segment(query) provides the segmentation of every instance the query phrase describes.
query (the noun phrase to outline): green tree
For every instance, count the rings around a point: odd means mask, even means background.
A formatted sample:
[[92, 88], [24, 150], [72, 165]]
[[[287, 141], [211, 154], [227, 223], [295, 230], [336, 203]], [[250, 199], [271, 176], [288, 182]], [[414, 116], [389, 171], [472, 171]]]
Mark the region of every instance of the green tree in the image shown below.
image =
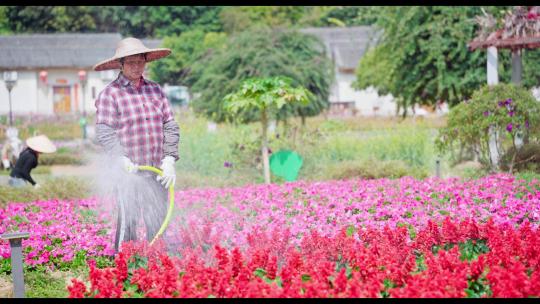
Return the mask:
[[[416, 6], [412, 7], [385, 7], [380, 9], [376, 24], [383, 32], [379, 42], [371, 52], [375, 53], [361, 59], [357, 69], [357, 80], [354, 85], [358, 90], [372, 86], [383, 92], [388, 92], [395, 96], [399, 106], [403, 111], [403, 116], [407, 114], [407, 107], [422, 104], [432, 105], [440, 101], [446, 101], [452, 106], [470, 97], [473, 91], [486, 82], [486, 56], [484, 52], [470, 52], [467, 45], [475, 36], [476, 23], [474, 21], [475, 16], [482, 14], [481, 7]], [[499, 17], [504, 11], [505, 7], [487, 7], [486, 10]], [[372, 77], [383, 71], [388, 75]]]
[[9, 24], [9, 20], [7, 16], [7, 7], [3, 6], [0, 6], [0, 35], [3, 35], [11, 33], [10, 27]]
[[[329, 87], [333, 79], [333, 69], [332, 62], [326, 57], [324, 45], [315, 37], [293, 31], [273, 30], [266, 28], [256, 28], [231, 37], [223, 48], [217, 50], [205, 61], [198, 61], [194, 64], [190, 79], [192, 92], [200, 96], [194, 99], [192, 103], [195, 111], [204, 115], [217, 122], [225, 121], [226, 117], [222, 102], [224, 96], [234, 91], [242, 81], [252, 77], [270, 77], [283, 75], [292, 79], [293, 85], [303, 86], [315, 95], [308, 106], [294, 105], [285, 105], [278, 114], [278, 119], [285, 120], [289, 115], [300, 116], [310, 116], [317, 115], [328, 106]], [[247, 121], [258, 119], [248, 111], [243, 119]]]
[[315, 6], [311, 7], [306, 7], [306, 12], [300, 21], [301, 25], [320, 27], [370, 25], [376, 22], [377, 18], [377, 11], [381, 8], [372, 6]]
[[306, 7], [300, 6], [238, 6], [236, 7], [225, 7], [220, 13], [220, 19], [225, 31], [229, 33], [240, 32], [252, 27], [263, 25], [273, 28], [280, 27], [290, 27], [296, 25], [301, 18], [306, 14]]
[[7, 6], [5, 9], [5, 14], [9, 21], [9, 29], [15, 33], [43, 33], [66, 32], [90, 32], [96, 30], [96, 25], [93, 13], [93, 8], [85, 6]]
[[218, 16], [221, 10], [221, 6], [8, 6], [2, 8], [8, 21], [9, 29], [17, 33], [43, 33], [66, 32], [118, 32], [125, 36], [132, 36], [140, 38], [155, 37], [159, 38], [180, 33], [191, 30], [199, 29], [205, 32], [222, 30], [222, 26]]
[[161, 60], [153, 62], [149, 65], [150, 77], [160, 83], [166, 83], [174, 85], [189, 85], [187, 80], [191, 74], [193, 64], [198, 61], [205, 62], [212, 52], [222, 47], [225, 43], [227, 37], [225, 33], [220, 33], [210, 32], [206, 33], [199, 29], [188, 31], [178, 35], [167, 36], [163, 40], [162, 46], [172, 50], [172, 54]]
[[267, 133], [269, 121], [285, 104], [300, 103], [306, 105], [309, 101], [311, 93], [303, 87], [293, 87], [291, 79], [284, 77], [277, 76], [268, 78], [252, 78], [245, 80], [237, 91], [227, 95], [224, 98], [224, 106], [226, 111], [236, 117], [243, 117], [239, 112], [246, 111], [255, 111], [258, 115], [258, 119], [261, 123], [261, 135], [262, 143], [261, 148], [263, 164], [265, 183], [270, 184], [270, 175], [268, 155], [268, 137]]
[[159, 38], [171, 35], [178, 35], [184, 32], [191, 30], [199, 29], [205, 32], [214, 31], [221, 31], [222, 27], [218, 17], [221, 7], [217, 6], [107, 6], [103, 7], [95, 7], [95, 13], [99, 31], [114, 32], [119, 32], [125, 36], [132, 36], [141, 38], [150, 37], [157, 37]]

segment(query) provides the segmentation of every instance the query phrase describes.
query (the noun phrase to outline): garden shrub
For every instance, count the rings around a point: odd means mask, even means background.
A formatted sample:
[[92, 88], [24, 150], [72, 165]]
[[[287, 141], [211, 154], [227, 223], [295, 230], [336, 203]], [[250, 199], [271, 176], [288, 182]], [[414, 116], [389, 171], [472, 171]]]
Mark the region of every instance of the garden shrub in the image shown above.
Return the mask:
[[[524, 171], [531, 171], [535, 172], [540, 173], [540, 143], [528, 143], [519, 148], [515, 157], [513, 169], [519, 172]], [[510, 147], [506, 154], [501, 157], [500, 164], [500, 168], [503, 170], [509, 170], [509, 167], [515, 152], [515, 147]]]
[[[454, 153], [459, 149], [472, 149], [481, 164], [496, 170], [499, 164], [491, 164], [491, 160], [489, 148], [490, 130], [495, 134], [499, 155], [508, 154], [510, 147], [516, 147], [516, 138], [521, 137], [525, 142], [539, 139], [535, 128], [531, 128], [540, 122], [540, 105], [527, 89], [513, 84], [500, 84], [491, 86], [486, 85], [474, 92], [471, 99], [463, 102], [452, 108], [448, 116], [447, 126], [439, 130], [439, 135], [435, 142], [440, 153], [451, 153], [453, 162], [460, 162], [459, 158]], [[511, 159], [509, 167], [514, 165]]]
[[82, 165], [84, 162], [82, 158], [77, 154], [50, 153], [52, 154], [41, 154], [38, 159], [38, 165], [45, 165], [49, 166], [54, 165]]
[[367, 161], [344, 161], [331, 166], [329, 166], [327, 174], [331, 179], [339, 179], [362, 178], [368, 179], [389, 178], [399, 178], [405, 176], [412, 176], [418, 178], [426, 178], [428, 173], [421, 169], [408, 167], [405, 162], [398, 160], [385, 161], [373, 160], [369, 160]]

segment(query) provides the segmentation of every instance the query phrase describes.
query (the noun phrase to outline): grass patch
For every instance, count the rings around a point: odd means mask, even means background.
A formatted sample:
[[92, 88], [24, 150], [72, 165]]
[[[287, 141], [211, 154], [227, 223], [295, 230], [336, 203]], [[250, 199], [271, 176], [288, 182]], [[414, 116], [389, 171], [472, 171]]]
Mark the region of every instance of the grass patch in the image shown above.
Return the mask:
[[49, 178], [40, 184], [42, 188], [36, 189], [29, 185], [24, 186], [20, 188], [15, 188], [5, 185], [0, 185], [0, 208], [4, 208], [8, 202], [30, 202], [38, 200], [62, 199], [78, 199], [88, 197], [90, 190], [87, 183], [82, 178], [68, 177], [62, 177], [58, 178]]

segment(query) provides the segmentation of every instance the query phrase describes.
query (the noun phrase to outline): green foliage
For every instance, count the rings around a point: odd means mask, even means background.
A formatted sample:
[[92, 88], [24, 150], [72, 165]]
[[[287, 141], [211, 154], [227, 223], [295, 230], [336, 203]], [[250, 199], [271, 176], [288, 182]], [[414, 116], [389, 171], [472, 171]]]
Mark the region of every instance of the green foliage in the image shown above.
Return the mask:
[[7, 202], [30, 202], [38, 200], [63, 199], [77, 199], [87, 197], [89, 194], [90, 189], [87, 183], [86, 183], [81, 179], [71, 177], [67, 178], [62, 178], [48, 179], [41, 183], [41, 188], [35, 189], [29, 185], [19, 188], [15, 188], [5, 185], [0, 185], [0, 208], [4, 208]]
[[52, 154], [41, 154], [38, 159], [38, 164], [47, 166], [56, 165], [80, 165], [84, 163], [81, 156], [77, 154], [50, 153]]
[[473, 281], [474, 280], [469, 280], [468, 282], [468, 286], [465, 290], [465, 292], [467, 296], [467, 298], [478, 298], [491, 297], [492, 293], [490, 289], [489, 283], [485, 277], [482, 277], [478, 279]]
[[10, 27], [9, 20], [6, 13], [7, 11], [7, 7], [3, 6], [0, 6], [0, 35], [3, 35], [8, 34], [11, 32]]
[[366, 132], [364, 136], [360, 136], [353, 134], [341, 133], [340, 136], [335, 136], [336, 133], [330, 133], [325, 140], [318, 145], [319, 147], [316, 152], [319, 159], [327, 161], [336, 161], [360, 159], [366, 160], [371, 159], [376, 159], [381, 161], [394, 160], [400, 160], [409, 166], [414, 167], [421, 167], [431, 163], [433, 159], [433, 153], [430, 143], [431, 137], [430, 133], [426, 130], [411, 128], [412, 129], [404, 128], [400, 130], [389, 129], [376, 131]]
[[254, 110], [260, 113], [257, 117], [265, 116], [264, 119], [269, 119], [274, 114], [287, 104], [298, 103], [304, 105], [308, 105], [311, 95], [304, 87], [292, 87], [292, 79], [285, 77], [279, 76], [267, 78], [251, 78], [244, 81], [241, 85], [237, 92], [229, 94], [224, 97], [224, 106], [225, 110], [241, 121], [245, 122], [251, 117], [241, 114]]
[[501, 170], [509, 170], [515, 153], [514, 165], [513, 169], [519, 172], [525, 171], [526, 172], [533, 172], [540, 173], [540, 143], [528, 143], [517, 149], [517, 153], [515, 147], [510, 147], [506, 153], [501, 156], [500, 162], [500, 166]]
[[289, 27], [295, 25], [302, 17], [306, 15], [307, 9], [303, 6], [230, 6], [222, 9], [219, 17], [224, 29], [228, 33], [240, 32], [250, 28], [259, 26], [278, 27]]
[[477, 259], [479, 255], [484, 254], [489, 252], [489, 248], [486, 243], [486, 240], [482, 239], [477, 240], [468, 240], [465, 242], [459, 243], [459, 247], [461, 255], [459, 259], [469, 261]]
[[50, 275], [52, 274], [45, 270], [37, 270], [35, 271], [26, 271], [24, 279], [27, 286], [26, 291], [26, 297], [31, 298], [67, 298], [69, 294], [66, 287], [66, 283], [64, 278]]
[[224, 31], [228, 33], [241, 32], [249, 28], [260, 26], [266, 26], [274, 28], [317, 26], [341, 26], [368, 25], [372, 24], [377, 20], [379, 7], [359, 6], [94, 6], [7, 6], [0, 8], [0, 33], [55, 32], [120, 32], [123, 36], [148, 37], [164, 37], [176, 35], [189, 31], [198, 30], [205, 32], [217, 32]]
[[252, 78], [245, 80], [237, 91], [224, 97], [224, 107], [226, 111], [231, 114], [234, 120], [245, 122], [250, 116], [244, 114], [255, 112], [262, 127], [261, 134], [262, 144], [261, 149], [265, 175], [265, 182], [270, 184], [270, 177], [268, 159], [268, 131], [269, 120], [272, 119], [277, 112], [286, 105], [298, 103], [304, 105], [308, 104], [311, 98], [311, 94], [304, 87], [294, 87], [291, 85], [292, 81], [289, 77], [277, 76], [278, 77], [258, 78]]
[[[464, 147], [469, 147], [477, 153], [480, 162], [487, 166], [490, 162], [489, 141], [489, 131], [490, 127], [499, 134], [496, 138], [497, 144], [500, 148], [499, 155], [503, 155], [508, 152], [509, 148], [513, 147], [515, 152], [517, 136], [531, 140], [538, 139], [538, 133], [531, 133], [535, 130], [530, 127], [540, 123], [540, 106], [530, 92], [524, 88], [509, 84], [500, 84], [493, 86], [485, 85], [473, 93], [471, 100], [462, 103], [451, 109], [446, 127], [440, 130], [436, 143], [437, 149], [442, 153], [454, 153], [457, 148]], [[514, 166], [511, 160], [509, 167]]]
[[[309, 90], [314, 96], [308, 106], [285, 106], [278, 115], [281, 120], [291, 115], [310, 116], [316, 115], [328, 107], [329, 88], [333, 78], [332, 64], [324, 53], [324, 48], [319, 40], [315, 37], [295, 32], [260, 28], [244, 32], [232, 37], [223, 49], [218, 50], [207, 60], [198, 62], [193, 66], [192, 87], [192, 93], [201, 95], [192, 102], [195, 111], [217, 122], [223, 122], [226, 118], [226, 113], [222, 102], [225, 95], [234, 92], [244, 80], [254, 77], [270, 77], [283, 76], [291, 78], [294, 86], [301, 86]], [[252, 113], [243, 121], [253, 121], [257, 117]]]
[[[528, 171], [524, 171], [522, 172], [516, 173], [515, 178], [516, 176], [516, 180], [524, 180], [527, 184], [532, 182], [534, 180], [540, 180], [540, 174], [535, 172]], [[537, 187], [535, 190], [531, 189], [527, 186], [529, 192], [535, 193], [539, 191], [540, 189]]]
[[163, 47], [172, 49], [171, 55], [154, 62], [149, 65], [150, 73], [150, 77], [159, 83], [166, 83], [174, 85], [188, 85], [188, 79], [191, 73], [192, 66], [196, 61], [200, 60], [204, 62], [209, 55], [215, 50], [223, 46], [226, 40], [226, 34], [211, 32], [206, 33], [201, 30], [191, 30], [178, 35], [174, 35], [168, 36], [163, 39]]
[[[388, 47], [384, 45], [380, 45], [373, 48], [369, 49], [364, 55], [359, 62], [357, 70], [357, 77], [352, 86], [359, 89], [365, 89], [371, 86], [377, 89], [379, 95], [386, 95], [393, 92], [396, 92], [393, 81], [393, 69], [395, 69], [392, 62], [391, 51], [387, 49]], [[396, 94], [397, 99], [401, 97]]]
[[341, 179], [362, 178], [367, 179], [392, 178], [400, 178], [406, 176], [412, 176], [419, 179], [427, 177], [427, 172], [424, 170], [412, 168], [406, 165], [403, 161], [398, 160], [382, 161], [374, 159], [369, 161], [361, 161], [351, 160], [339, 162], [329, 167], [326, 173], [330, 179]]
[[8, 25], [10, 30], [15, 33], [42, 33], [65, 32], [88, 32], [97, 30], [95, 15], [95, 9], [87, 6], [6, 6], [5, 13], [9, 21]]
[[227, 175], [227, 170], [224, 166], [225, 161], [232, 162], [231, 153], [228, 147], [229, 140], [230, 135], [222, 134], [219, 130], [214, 133], [207, 132], [207, 126], [204, 120], [200, 119], [192, 119], [186, 118], [178, 120], [182, 134], [180, 149], [181, 156], [177, 164], [178, 171], [183, 173], [177, 177], [182, 178], [196, 174], [200, 174], [210, 177]]
[[92, 6], [9, 6], [5, 9], [10, 31], [18, 33], [34, 32], [38, 33], [53, 32], [118, 32], [125, 36], [132, 36], [140, 38], [151, 37], [163, 37], [168, 35], [179, 34], [189, 30], [200, 29], [204, 31], [221, 31], [222, 26], [218, 17], [221, 7], [217, 6]]
[[[397, 98], [399, 106], [403, 111], [403, 115], [407, 114], [406, 108], [417, 104], [433, 105], [440, 101], [446, 101], [452, 106], [471, 96], [473, 91], [485, 82], [486, 76], [485, 68], [486, 56], [484, 51], [469, 51], [467, 45], [476, 35], [473, 17], [482, 14], [480, 7], [420, 6], [386, 7], [380, 9], [376, 25], [383, 31], [379, 44], [368, 55], [360, 60], [357, 71], [356, 88], [362, 89], [372, 86], [383, 93], [390, 93]], [[503, 7], [484, 7], [487, 11], [501, 17]], [[533, 84], [529, 77], [534, 77], [527, 74], [524, 83]], [[534, 62], [534, 58], [530, 58], [532, 66], [539, 66]], [[539, 74], [535, 71], [529, 74]], [[524, 65], [529, 65], [529, 60]]]
[[370, 25], [375, 23], [378, 17], [378, 12], [382, 7], [370, 6], [318, 6], [316, 7], [310, 7], [309, 11], [300, 22], [301, 24], [319, 27], [346, 26]]
[[95, 14], [98, 25], [98, 31], [103, 32], [119, 32], [125, 36], [132, 36], [140, 38], [149, 37], [163, 37], [171, 35], [177, 35], [190, 30], [200, 29], [204, 31], [221, 31], [221, 25], [218, 18], [221, 7], [217, 6], [95, 6]]

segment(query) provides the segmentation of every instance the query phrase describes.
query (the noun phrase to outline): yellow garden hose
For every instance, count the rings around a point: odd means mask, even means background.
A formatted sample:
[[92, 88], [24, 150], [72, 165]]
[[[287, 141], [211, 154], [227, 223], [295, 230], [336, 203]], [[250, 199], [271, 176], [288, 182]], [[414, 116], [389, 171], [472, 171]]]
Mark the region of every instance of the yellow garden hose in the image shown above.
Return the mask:
[[[167, 213], [165, 218], [159, 230], [150, 243], [151, 246], [157, 239], [165, 230], [168, 225], [172, 215], [172, 213], [174, 206], [174, 184], [169, 185], [169, 204]], [[160, 176], [164, 175], [162, 171], [152, 166], [138, 166], [139, 171], [140, 170], [145, 170], [153, 172]]]

